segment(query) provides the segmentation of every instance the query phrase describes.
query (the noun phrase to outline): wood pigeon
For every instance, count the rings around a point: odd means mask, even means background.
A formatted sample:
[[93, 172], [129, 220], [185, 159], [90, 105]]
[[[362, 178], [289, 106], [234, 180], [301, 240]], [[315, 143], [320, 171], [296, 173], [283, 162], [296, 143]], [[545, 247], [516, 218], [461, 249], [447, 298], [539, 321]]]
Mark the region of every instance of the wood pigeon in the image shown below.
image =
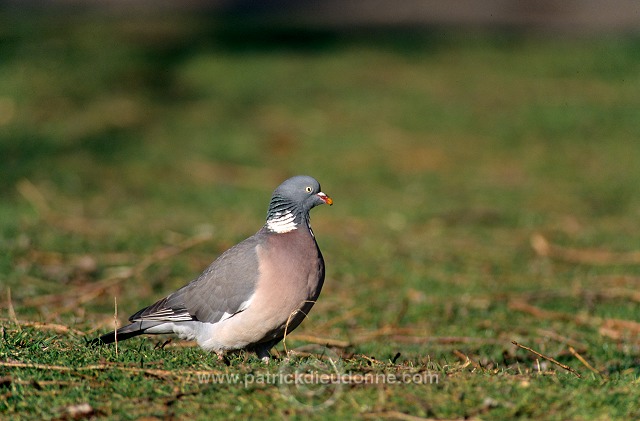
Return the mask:
[[143, 334], [175, 334], [182, 339], [195, 340], [202, 349], [215, 352], [221, 357], [227, 351], [245, 349], [253, 351], [266, 363], [269, 359], [269, 350], [300, 324], [313, 306], [321, 291], [325, 275], [324, 261], [309, 222], [309, 210], [318, 205], [333, 203], [332, 199], [322, 192], [319, 182], [312, 177], [300, 175], [288, 179], [275, 189], [271, 198], [265, 225], [255, 234], [231, 248], [218, 257], [198, 278], [152, 305], [139, 311], [129, 318], [130, 324], [93, 340], [93, 344], [112, 343]]

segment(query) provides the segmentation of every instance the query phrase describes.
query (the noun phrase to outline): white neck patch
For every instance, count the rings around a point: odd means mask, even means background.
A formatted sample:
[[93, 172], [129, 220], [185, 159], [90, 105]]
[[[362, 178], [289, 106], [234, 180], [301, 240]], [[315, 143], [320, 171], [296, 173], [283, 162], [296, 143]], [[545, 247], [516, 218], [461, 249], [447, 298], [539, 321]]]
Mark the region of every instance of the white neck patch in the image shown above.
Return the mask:
[[273, 217], [267, 220], [266, 225], [269, 230], [276, 233], [286, 233], [297, 229], [297, 224], [293, 221], [295, 221], [295, 216], [289, 211], [284, 212], [276, 212]]

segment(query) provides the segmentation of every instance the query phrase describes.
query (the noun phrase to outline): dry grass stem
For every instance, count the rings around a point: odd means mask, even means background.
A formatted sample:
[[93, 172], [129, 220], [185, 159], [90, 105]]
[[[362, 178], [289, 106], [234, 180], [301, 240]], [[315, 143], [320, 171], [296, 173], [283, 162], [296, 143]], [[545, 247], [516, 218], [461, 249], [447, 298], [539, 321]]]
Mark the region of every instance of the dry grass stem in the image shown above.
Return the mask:
[[472, 365], [475, 369], [479, 370], [483, 370], [484, 369], [480, 366], [481, 365], [467, 356], [467, 355], [456, 349], [455, 350], [454, 348], [453, 353], [464, 362], [466, 363], [467, 362]]
[[38, 213], [46, 219], [51, 213], [51, 209], [45, 197], [42, 193], [30, 180], [26, 179], [21, 179], [16, 185], [18, 192], [35, 208]]
[[339, 348], [346, 348], [352, 345], [350, 342], [336, 339], [319, 337], [311, 335], [299, 334], [295, 334], [295, 339], [298, 340], [311, 343]]
[[[296, 309], [291, 312], [288, 317], [285, 327], [284, 335], [282, 341], [284, 349], [286, 355], [288, 355], [288, 351], [286, 346], [286, 342], [288, 331], [289, 326], [292, 318], [293, 317], [299, 312], [303, 313], [305, 318], [307, 317], [307, 313], [305, 313], [300, 309]], [[300, 304], [300, 308], [304, 306], [304, 304], [310, 303], [314, 304], [315, 302], [316, 301], [309, 300], [305, 300]]]
[[553, 358], [545, 355], [537, 351], [536, 351], [529, 347], [522, 345], [515, 341], [512, 341], [513, 344], [518, 347], [528, 351], [534, 354], [539, 357], [551, 362], [556, 365], [570, 372], [580, 378], [582, 377], [577, 371], [570, 367], [564, 364], [559, 362]]
[[602, 375], [602, 373], [591, 365], [587, 360], [583, 357], [571, 346], [568, 347], [568, 348], [572, 355], [573, 355], [586, 367], [591, 371], [595, 373], [595, 374]]
[[431, 343], [444, 345], [463, 344], [500, 344], [504, 341], [493, 338], [471, 337], [444, 337], [422, 336], [390, 335], [390, 339], [398, 343], [416, 344]]
[[69, 327], [61, 324], [40, 322], [33, 321], [17, 320], [4, 318], [0, 318], [0, 321], [12, 322], [19, 326], [24, 326], [31, 327], [42, 330], [51, 330], [57, 333], [71, 333], [79, 336], [83, 336], [86, 334], [84, 332]]
[[[390, 419], [404, 421], [435, 421], [435, 418], [428, 418], [416, 416], [408, 414], [398, 411], [382, 411], [380, 412], [372, 412], [363, 414], [364, 418], [385, 419]], [[437, 418], [437, 420], [442, 421], [454, 421], [453, 419], [449, 420]], [[464, 420], [468, 421], [472, 421], [476, 418], [464, 418]], [[461, 421], [463, 419], [456, 419], [456, 421], [459, 420]]]
[[640, 252], [636, 251], [623, 253], [616, 253], [608, 250], [596, 249], [585, 249], [567, 248], [551, 244], [543, 235], [537, 233], [531, 236], [530, 242], [533, 249], [538, 255], [568, 262], [595, 265], [608, 265], [631, 264], [633, 265], [640, 264]]
[[617, 340], [627, 336], [632, 336], [640, 338], [640, 323], [630, 320], [607, 318], [605, 319], [598, 317], [586, 315], [577, 315], [542, 309], [519, 300], [513, 300], [509, 302], [509, 309], [519, 311], [530, 314], [539, 319], [544, 319], [566, 321], [570, 321], [578, 325], [586, 326], [597, 327], [600, 334]]
[[26, 363], [14, 361], [0, 361], [0, 366], [4, 367], [23, 368], [30, 368], [42, 370], [48, 370], [62, 372], [89, 371], [96, 371], [117, 370], [136, 373], [140, 373], [160, 378], [174, 377], [195, 376], [202, 374], [223, 374], [223, 371], [206, 370], [208, 371], [196, 370], [173, 370], [151, 369], [147, 369], [135, 367], [126, 367], [121, 365], [104, 363], [77, 367], [54, 365], [35, 363]]
[[114, 296], [114, 317], [113, 315], [114, 323], [114, 334], [115, 350], [115, 354], [118, 355], [118, 339], [117, 335], [118, 325], [118, 315], [117, 298], [118, 297]]
[[542, 319], [547, 319], [567, 321], [574, 321], [577, 319], [575, 315], [555, 311], [547, 310], [534, 306], [523, 301], [518, 299], [516, 299], [509, 301], [508, 306], [509, 310], [515, 310], [523, 312], [531, 315], [537, 318]]
[[21, 325], [18, 321], [17, 317], [12, 301], [11, 293], [11, 289], [7, 287], [7, 301], [8, 313], [9, 317], [13, 322], [19, 326]]
[[411, 328], [405, 327], [399, 327], [389, 324], [372, 331], [361, 331], [355, 334], [351, 343], [356, 344], [365, 343], [383, 337], [388, 337], [394, 341], [404, 343], [462, 343], [476, 342], [493, 343], [501, 343], [501, 342], [491, 338], [457, 337], [442, 337], [424, 336], [424, 329]]

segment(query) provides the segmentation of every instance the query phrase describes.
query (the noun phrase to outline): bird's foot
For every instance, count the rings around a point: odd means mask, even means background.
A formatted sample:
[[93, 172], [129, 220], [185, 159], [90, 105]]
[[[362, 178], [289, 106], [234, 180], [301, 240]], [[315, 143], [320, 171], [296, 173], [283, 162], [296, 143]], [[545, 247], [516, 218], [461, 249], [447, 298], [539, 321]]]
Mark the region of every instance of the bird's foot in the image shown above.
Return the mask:
[[264, 364], [268, 364], [270, 360], [270, 354], [268, 350], [266, 349], [256, 349], [256, 353], [258, 357]]

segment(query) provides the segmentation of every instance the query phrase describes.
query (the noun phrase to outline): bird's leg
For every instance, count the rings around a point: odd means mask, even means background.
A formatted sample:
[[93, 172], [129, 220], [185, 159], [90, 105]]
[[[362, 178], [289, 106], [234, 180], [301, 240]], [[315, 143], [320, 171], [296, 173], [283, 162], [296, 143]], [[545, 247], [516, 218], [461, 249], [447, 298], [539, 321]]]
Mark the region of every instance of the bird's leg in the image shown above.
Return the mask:
[[259, 347], [255, 349], [256, 355], [257, 353], [258, 358], [260, 358], [264, 364], [268, 364], [270, 360], [270, 354], [268, 348], [264, 347]]

